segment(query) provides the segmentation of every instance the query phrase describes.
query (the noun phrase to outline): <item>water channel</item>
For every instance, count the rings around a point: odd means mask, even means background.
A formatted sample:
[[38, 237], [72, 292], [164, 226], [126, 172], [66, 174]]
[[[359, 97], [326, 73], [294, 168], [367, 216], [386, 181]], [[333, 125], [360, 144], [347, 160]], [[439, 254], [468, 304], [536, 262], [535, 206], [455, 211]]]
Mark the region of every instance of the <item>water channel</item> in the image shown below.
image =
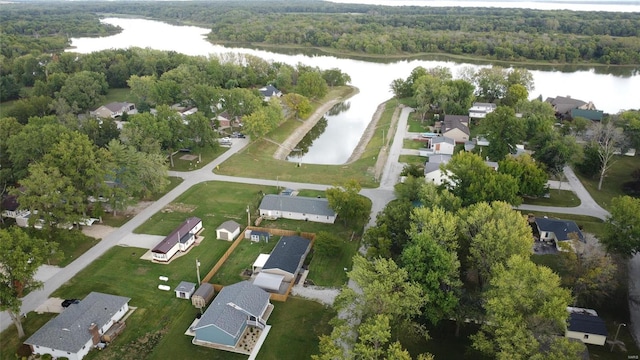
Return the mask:
[[[384, 62], [322, 55], [315, 53], [305, 53], [283, 54], [256, 49], [225, 47], [211, 44], [204, 39], [209, 29], [190, 26], [177, 26], [157, 21], [137, 19], [107, 18], [102, 21], [122, 27], [123, 31], [116, 35], [100, 38], [72, 38], [72, 51], [86, 53], [108, 49], [138, 47], [180, 52], [189, 55], [207, 56], [232, 52], [255, 55], [265, 59], [295, 65], [301, 63], [323, 69], [338, 68], [350, 75], [353, 86], [359, 87], [359, 93], [337, 106], [325, 115], [325, 121], [318, 122], [321, 128], [314, 129], [316, 138], [303, 141], [301, 150], [290, 160], [318, 164], [341, 164], [347, 161], [358, 143], [379, 104], [392, 97], [390, 86], [391, 81], [398, 78], [406, 78], [415, 67], [422, 66], [426, 68], [441, 66], [450, 68], [454, 76], [462, 69], [468, 67], [477, 68], [489, 65], [456, 62], [449, 60], [403, 60]], [[598, 109], [612, 114], [625, 109], [636, 109], [640, 107], [640, 73], [636, 70], [627, 68], [550, 67], [529, 67], [535, 82], [535, 89], [531, 94], [532, 98], [542, 95], [543, 97], [568, 96], [586, 101], [593, 101]]]

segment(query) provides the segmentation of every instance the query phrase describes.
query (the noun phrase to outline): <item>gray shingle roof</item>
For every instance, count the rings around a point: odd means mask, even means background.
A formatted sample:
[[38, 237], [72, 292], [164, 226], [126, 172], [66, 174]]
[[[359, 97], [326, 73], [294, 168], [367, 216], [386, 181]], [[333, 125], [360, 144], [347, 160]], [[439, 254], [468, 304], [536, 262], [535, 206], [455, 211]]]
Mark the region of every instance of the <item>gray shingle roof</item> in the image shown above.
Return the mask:
[[288, 272], [294, 274], [301, 262], [302, 258], [306, 253], [310, 245], [311, 241], [308, 239], [298, 236], [283, 236], [272, 251], [269, 258], [263, 267], [263, 270], [270, 269], [280, 269]]
[[336, 214], [329, 206], [327, 198], [299, 197], [301, 196], [286, 196], [269, 194], [264, 196], [260, 205], [260, 210], [264, 210], [285, 211], [298, 213], [311, 214], [325, 216], [335, 216]]
[[228, 220], [221, 224], [217, 229], [218, 230], [223, 230], [221, 229], [227, 230], [227, 231], [232, 233], [239, 229], [240, 228], [240, 224], [232, 220]]
[[557, 112], [562, 114], [567, 113], [572, 109], [577, 108], [588, 103], [581, 100], [576, 99], [569, 97], [558, 96], [555, 98], [548, 98], [544, 101], [551, 103], [554, 107]]
[[575, 222], [570, 220], [551, 219], [545, 218], [536, 218], [535, 223], [537, 224], [539, 231], [549, 232], [553, 232], [558, 240], [570, 240], [569, 233], [577, 233], [578, 237], [581, 242], [585, 242], [584, 236]]
[[432, 141], [433, 144], [442, 143], [448, 143], [455, 146], [455, 140], [444, 136], [440, 136], [440, 137], [433, 138]]
[[570, 313], [569, 320], [569, 324], [568, 328], [570, 331], [581, 332], [591, 334], [596, 334], [606, 336], [608, 335], [607, 329], [604, 320], [597, 316], [587, 314], [577, 313]]
[[269, 97], [274, 96], [280, 92], [278, 89], [271, 85], [268, 85], [264, 87], [259, 89], [260, 93], [264, 96], [265, 96]]
[[124, 102], [113, 102], [105, 105], [103, 106], [112, 112], [119, 112], [128, 109], [130, 105], [134, 105], [132, 103]]
[[48, 322], [24, 342], [25, 344], [50, 348], [73, 353], [80, 351], [91, 339], [89, 328], [93, 322], [100, 328], [107, 324], [115, 314], [126, 304], [130, 301], [131, 298], [95, 292], [92, 292], [77, 304], [72, 304], [58, 316]]
[[185, 242], [186, 239], [190, 237], [189, 232], [202, 220], [197, 217], [190, 217], [184, 222], [180, 225], [171, 233], [157, 245], [152, 249], [152, 252], [159, 253], [165, 253], [165, 254], [179, 242]]
[[195, 289], [195, 285], [197, 284], [190, 282], [183, 281], [179, 283], [179, 284], [175, 289], [174, 291], [179, 291], [189, 293], [193, 292]]
[[256, 317], [260, 317], [268, 304], [270, 295], [263, 290], [247, 281], [243, 281], [238, 283], [224, 287], [218, 294], [202, 316], [199, 322], [194, 328], [195, 331], [210, 326], [214, 326], [235, 338], [239, 336], [244, 324], [245, 324], [249, 315], [227, 304], [232, 303], [243, 309], [250, 314]]
[[471, 135], [468, 127], [461, 122], [464, 117], [468, 123], [468, 116], [446, 115], [444, 119], [444, 129], [442, 132], [443, 134], [451, 130], [456, 128], [468, 135]]

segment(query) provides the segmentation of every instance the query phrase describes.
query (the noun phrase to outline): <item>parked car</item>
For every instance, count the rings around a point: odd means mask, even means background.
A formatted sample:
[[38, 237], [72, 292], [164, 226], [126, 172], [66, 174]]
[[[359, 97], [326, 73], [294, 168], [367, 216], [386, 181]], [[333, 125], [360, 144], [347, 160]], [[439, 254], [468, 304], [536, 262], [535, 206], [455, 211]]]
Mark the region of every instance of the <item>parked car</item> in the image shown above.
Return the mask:
[[73, 304], [79, 304], [80, 300], [78, 299], [65, 299], [61, 304], [62, 307], [65, 308], [66, 308]]

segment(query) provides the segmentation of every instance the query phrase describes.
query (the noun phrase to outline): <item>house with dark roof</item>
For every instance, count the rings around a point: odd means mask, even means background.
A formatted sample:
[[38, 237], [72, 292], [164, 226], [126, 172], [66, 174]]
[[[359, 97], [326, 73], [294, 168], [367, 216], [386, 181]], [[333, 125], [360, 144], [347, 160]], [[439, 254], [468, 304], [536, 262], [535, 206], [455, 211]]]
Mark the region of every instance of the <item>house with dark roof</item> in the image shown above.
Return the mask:
[[562, 96], [558, 96], [554, 98], [549, 97], [544, 101], [552, 105], [556, 113], [556, 117], [559, 119], [571, 119], [571, 111], [575, 109], [588, 110], [596, 110], [595, 105], [591, 102], [587, 102], [577, 99], [572, 98], [569, 96], [564, 97]]
[[579, 340], [586, 344], [600, 345], [601, 346], [605, 345], [608, 332], [604, 320], [598, 316], [597, 312], [592, 309], [588, 309], [572, 307], [568, 307], [569, 315], [569, 323], [565, 333], [565, 337]]
[[460, 143], [464, 144], [465, 142], [469, 141], [470, 133], [468, 126], [469, 122], [469, 116], [453, 115], [445, 115], [443, 122], [442, 131], [442, 135], [449, 138], [453, 139], [456, 143]]
[[1, 211], [0, 216], [7, 218], [11, 218], [15, 219], [27, 217], [31, 213], [27, 210], [23, 210], [19, 208], [19, 204], [17, 200], [17, 196], [5, 194], [2, 196], [2, 200], [0, 204], [0, 209]]
[[262, 267], [261, 273], [268, 273], [283, 276], [283, 281], [288, 282], [293, 281], [300, 270], [311, 247], [311, 240], [298, 236], [283, 236], [272, 251], [269, 257]]
[[128, 311], [130, 298], [96, 292], [92, 292], [79, 302], [72, 304], [57, 316], [48, 322], [27, 339], [24, 343], [30, 347], [33, 353], [42, 355], [49, 354], [54, 358], [66, 358], [72, 360], [80, 360], [96, 345], [102, 341], [102, 337], [114, 325], [118, 326], [118, 322], [123, 318]]
[[334, 223], [337, 215], [335, 211], [330, 208], [326, 198], [303, 197], [297, 196], [288, 196], [269, 194], [264, 196], [259, 207], [260, 216], [267, 218], [275, 219], [280, 218], [318, 222], [325, 223]]
[[232, 241], [239, 235], [240, 231], [240, 224], [232, 220], [228, 220], [221, 224], [216, 230], [216, 238], [221, 240], [225, 240]]
[[268, 102], [272, 97], [280, 97], [282, 96], [282, 92], [280, 91], [272, 85], [267, 85], [267, 86], [260, 88], [259, 91], [263, 97], [263, 100]]
[[242, 352], [237, 346], [250, 327], [261, 330], [267, 327], [266, 323], [274, 306], [269, 302], [270, 294], [247, 281], [243, 281], [238, 283], [224, 287], [217, 295], [199, 320], [192, 328], [195, 335], [192, 343], [198, 345], [233, 351]]
[[152, 257], [154, 261], [167, 262], [179, 251], [186, 252], [190, 246], [194, 244], [198, 233], [203, 229], [202, 220], [196, 217], [190, 217], [174, 230], [157, 245], [152, 250]]
[[560, 249], [558, 242], [567, 241], [573, 240], [573, 235], [581, 242], [585, 243], [585, 238], [575, 221], [558, 219], [540, 218], [536, 217], [534, 221], [536, 225], [539, 235], [541, 241], [554, 241], [559, 251]]
[[487, 114], [493, 112], [496, 108], [496, 104], [492, 103], [481, 103], [477, 102], [472, 104], [472, 106], [469, 110], [469, 118], [473, 118], [480, 119], [485, 118]]
[[101, 106], [95, 110], [90, 112], [90, 115], [95, 117], [102, 118], [116, 118], [120, 117], [125, 113], [130, 115], [137, 114], [137, 110], [135, 104], [127, 102], [113, 102], [108, 104]]

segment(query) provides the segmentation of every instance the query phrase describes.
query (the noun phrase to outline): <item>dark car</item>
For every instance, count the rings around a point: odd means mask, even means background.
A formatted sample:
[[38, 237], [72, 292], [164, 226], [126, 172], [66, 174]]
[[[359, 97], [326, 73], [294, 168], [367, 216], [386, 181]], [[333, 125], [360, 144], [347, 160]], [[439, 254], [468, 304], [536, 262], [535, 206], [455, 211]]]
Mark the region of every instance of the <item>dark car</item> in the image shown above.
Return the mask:
[[63, 308], [66, 308], [73, 304], [79, 304], [80, 300], [76, 299], [65, 299], [61, 304]]

